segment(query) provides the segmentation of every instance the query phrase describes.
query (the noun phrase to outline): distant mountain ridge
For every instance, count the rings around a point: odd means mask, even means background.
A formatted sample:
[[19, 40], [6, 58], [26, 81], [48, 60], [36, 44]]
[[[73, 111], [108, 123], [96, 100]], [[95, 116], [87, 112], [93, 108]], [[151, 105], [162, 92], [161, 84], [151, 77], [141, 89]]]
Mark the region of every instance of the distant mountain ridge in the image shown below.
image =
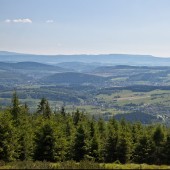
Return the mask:
[[141, 55], [121, 54], [109, 54], [89, 55], [84, 54], [76, 55], [42, 55], [28, 54], [16, 53], [4, 51], [0, 51], [0, 61], [3, 62], [36, 62], [52, 64], [56, 64], [64, 62], [72, 62], [95, 63], [93, 62], [101, 63], [107, 65], [127, 65], [140, 66], [144, 65], [149, 66], [170, 66], [170, 58], [167, 58], [155, 57], [151, 55]]
[[22, 62], [12, 63], [0, 62], [0, 69], [3, 70], [11, 70], [9, 71], [16, 70], [40, 70], [45, 71], [43, 70], [62, 72], [70, 71], [69, 69], [65, 69], [58, 66], [51, 65], [35, 62]]
[[12, 52], [6, 51], [0, 51], [0, 55], [23, 55], [23, 53]]

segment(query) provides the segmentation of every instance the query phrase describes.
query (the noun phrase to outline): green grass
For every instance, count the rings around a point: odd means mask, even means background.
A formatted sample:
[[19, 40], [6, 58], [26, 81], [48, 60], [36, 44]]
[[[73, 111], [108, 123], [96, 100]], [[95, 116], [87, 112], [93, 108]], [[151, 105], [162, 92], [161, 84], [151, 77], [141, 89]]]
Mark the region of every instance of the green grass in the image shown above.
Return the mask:
[[170, 169], [170, 166], [166, 165], [159, 165], [161, 166], [155, 165], [140, 164], [116, 164], [113, 163], [109, 164], [105, 164], [105, 168], [108, 169]]
[[0, 165], [0, 169], [170, 169], [170, 165], [156, 165], [138, 164], [128, 163], [128, 164], [110, 163], [105, 164], [103, 163], [97, 163], [85, 160], [78, 163], [74, 161], [70, 161], [54, 163], [46, 162], [34, 161], [36, 162], [30, 161], [22, 161], [7, 163], [1, 162]]

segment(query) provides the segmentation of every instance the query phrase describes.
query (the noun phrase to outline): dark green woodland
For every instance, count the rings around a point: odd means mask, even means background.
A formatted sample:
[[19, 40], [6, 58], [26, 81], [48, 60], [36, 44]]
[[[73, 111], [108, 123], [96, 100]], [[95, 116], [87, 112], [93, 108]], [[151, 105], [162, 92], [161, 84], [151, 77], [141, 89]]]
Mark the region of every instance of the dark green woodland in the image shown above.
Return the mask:
[[37, 161], [58, 162], [62, 162], [72, 160], [78, 162], [85, 160], [101, 163], [112, 163], [116, 161], [123, 164], [128, 163], [140, 163], [155, 164], [159, 165], [164, 164], [170, 164], [170, 129], [164, 125], [158, 124], [144, 125], [139, 122], [131, 123], [122, 119], [118, 121], [113, 118], [108, 121], [107, 122], [100, 118], [97, 119], [84, 112], [77, 110], [68, 114], [63, 106], [59, 111], [52, 111], [49, 103], [44, 97], [40, 101], [36, 113], [30, 113], [27, 104], [21, 104], [15, 91], [12, 98], [11, 106], [10, 106], [0, 112], [0, 160], [5, 162], [22, 161]]

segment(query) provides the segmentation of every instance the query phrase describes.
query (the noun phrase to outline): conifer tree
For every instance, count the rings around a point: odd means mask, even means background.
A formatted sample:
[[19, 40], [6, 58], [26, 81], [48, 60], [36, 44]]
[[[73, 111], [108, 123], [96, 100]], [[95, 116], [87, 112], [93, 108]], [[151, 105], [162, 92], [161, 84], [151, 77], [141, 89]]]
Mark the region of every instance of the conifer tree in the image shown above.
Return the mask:
[[29, 112], [29, 108], [26, 102], [24, 104], [24, 109], [26, 114], [30, 113]]
[[130, 159], [133, 149], [132, 146], [132, 139], [131, 126], [129, 122], [128, 122], [124, 119], [122, 119], [119, 123], [119, 131], [118, 136], [117, 149], [117, 153], [118, 159], [121, 163], [125, 163], [131, 160]]
[[18, 105], [20, 105], [18, 97], [16, 91], [14, 91], [12, 99], [12, 103], [11, 112], [12, 115], [14, 120], [17, 121], [20, 114], [20, 106]]
[[118, 159], [121, 163], [125, 164], [126, 163], [130, 160], [131, 154], [131, 150], [132, 152], [131, 148], [131, 144], [130, 140], [127, 135], [126, 136], [123, 132], [123, 134], [120, 134], [117, 145], [117, 153]]
[[55, 143], [56, 141], [55, 137], [54, 130], [50, 124], [45, 124], [36, 134], [35, 143], [34, 160], [45, 161], [43, 160], [48, 161], [54, 162], [55, 160], [56, 162], [56, 148]]
[[34, 156], [34, 160], [45, 161], [55, 162], [56, 161], [61, 161], [65, 160], [66, 141], [65, 137], [61, 131], [60, 127], [52, 119], [45, 119], [42, 123], [41, 127], [39, 128], [35, 134], [35, 140], [34, 138], [35, 143]]
[[[33, 152], [33, 134], [34, 136], [33, 131], [34, 133], [32, 125], [31, 118], [28, 113], [24, 113], [20, 116], [20, 119], [19, 123], [17, 127], [17, 130], [19, 134], [19, 140], [18, 142], [20, 145], [19, 159], [22, 160], [30, 160], [32, 158]], [[22, 111], [25, 112], [25, 110]]]
[[92, 120], [90, 122], [90, 132], [88, 141], [90, 142], [89, 145], [90, 145], [89, 147], [88, 154], [91, 159], [97, 161], [99, 160], [99, 142], [96, 130], [95, 122], [96, 121]]
[[137, 123], [134, 123], [131, 127], [132, 141], [134, 146], [137, 142], [138, 144], [138, 142], [140, 139], [140, 138], [143, 134], [144, 130], [141, 123], [139, 122], [135, 122]]
[[79, 110], [77, 108], [76, 112], [73, 113], [73, 118], [74, 124], [76, 127], [81, 119], [81, 114]]
[[51, 110], [50, 105], [47, 99], [43, 98], [42, 98], [39, 104], [38, 103], [37, 113], [41, 114], [45, 117], [43, 118], [48, 118], [48, 120], [51, 116], [52, 111]]
[[51, 112], [52, 112], [48, 101], [46, 101], [45, 105], [45, 109], [43, 115], [44, 117], [49, 119], [51, 116]]
[[74, 126], [73, 120], [68, 114], [67, 117], [66, 122], [65, 127], [66, 125], [65, 130], [65, 135], [67, 142], [67, 151], [66, 155], [68, 161], [69, 160], [73, 159], [74, 155], [74, 144], [75, 134], [76, 130]]
[[110, 125], [108, 126], [108, 130], [105, 146], [105, 162], [109, 162], [109, 163], [113, 162], [117, 160], [117, 149], [118, 135], [114, 128]]
[[43, 97], [38, 105], [37, 112], [37, 113], [42, 114], [44, 114], [47, 100], [44, 98]]
[[170, 134], [168, 134], [166, 142], [164, 145], [164, 151], [163, 149], [164, 157], [165, 162], [163, 162], [169, 165], [170, 165]]
[[64, 118], [66, 115], [66, 114], [64, 106], [62, 106], [61, 109], [61, 114]]
[[11, 116], [8, 112], [5, 112], [0, 114], [0, 160], [2, 160], [6, 162], [13, 161], [14, 161], [19, 157], [18, 152], [19, 152], [18, 135], [17, 131], [15, 127]]
[[86, 153], [86, 141], [85, 143], [86, 137], [84, 128], [82, 124], [80, 124], [77, 130], [74, 143], [74, 160], [79, 161], [83, 160]]
[[156, 145], [156, 146], [160, 146], [161, 144], [164, 140], [165, 135], [161, 126], [162, 125], [158, 125], [155, 130], [153, 134], [153, 139]]
[[106, 125], [103, 119], [100, 118], [97, 122], [97, 131], [99, 146], [99, 150], [98, 148], [99, 152], [99, 161], [102, 162], [105, 160], [105, 154], [104, 156], [105, 152], [106, 138], [106, 128], [105, 124]]
[[156, 150], [155, 148], [155, 155], [154, 153], [155, 157], [155, 162], [156, 164], [160, 164], [162, 163], [163, 151], [163, 145], [165, 137], [165, 135], [163, 129], [161, 125], [158, 125], [153, 133], [153, 140], [155, 144], [156, 148], [155, 146]]
[[154, 153], [155, 148], [153, 142], [150, 137], [146, 134], [144, 134], [139, 140], [134, 150], [133, 157], [133, 161], [137, 163], [146, 163], [150, 164], [153, 163]]

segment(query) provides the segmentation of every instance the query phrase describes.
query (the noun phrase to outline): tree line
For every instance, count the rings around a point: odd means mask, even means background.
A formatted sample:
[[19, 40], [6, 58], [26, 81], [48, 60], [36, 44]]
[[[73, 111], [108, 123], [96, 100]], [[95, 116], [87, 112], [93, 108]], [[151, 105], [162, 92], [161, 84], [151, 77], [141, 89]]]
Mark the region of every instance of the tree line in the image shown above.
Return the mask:
[[159, 164], [170, 164], [170, 129], [162, 124], [143, 125], [139, 122], [134, 123], [130, 123], [124, 120], [118, 121], [113, 118], [106, 122], [102, 119], [95, 120], [94, 118], [86, 113], [77, 110], [71, 113], [67, 113], [63, 106], [60, 111], [54, 112], [51, 110], [49, 102], [44, 98], [42, 98], [37, 107], [37, 112], [33, 114], [29, 112], [28, 104], [21, 105], [17, 96], [16, 92], [13, 93], [11, 106], [0, 112], [0, 160], [7, 162], [19, 160], [48, 161], [53, 162], [73, 160], [78, 162], [82, 160], [91, 160], [97, 162], [111, 163], [117, 161], [124, 164], [130, 162], [136, 163]]

